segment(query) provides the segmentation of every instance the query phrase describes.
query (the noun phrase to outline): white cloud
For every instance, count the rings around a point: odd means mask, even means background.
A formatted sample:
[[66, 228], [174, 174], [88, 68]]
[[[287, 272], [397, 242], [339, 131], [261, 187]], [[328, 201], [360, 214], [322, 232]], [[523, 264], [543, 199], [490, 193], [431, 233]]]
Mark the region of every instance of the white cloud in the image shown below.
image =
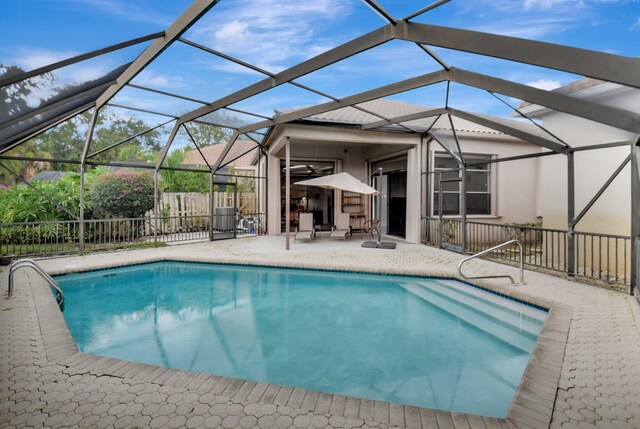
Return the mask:
[[318, 52], [334, 46], [349, 38], [351, 34], [344, 34], [337, 37], [323, 37], [319, 34], [327, 27], [335, 23], [335, 17], [350, 13], [351, 6], [340, 0], [318, 0], [311, 2], [303, 2], [296, 0], [236, 0], [232, 8], [222, 9], [214, 9], [193, 32], [193, 38], [222, 52], [238, 57], [270, 72], [277, 72]]
[[[68, 83], [80, 82], [84, 82], [96, 79], [103, 76], [116, 67], [112, 62], [105, 59], [101, 60], [93, 60], [78, 63], [55, 70], [51, 72], [54, 78], [54, 83], [60, 85]], [[41, 50], [35, 49], [19, 49], [14, 57], [8, 59], [8, 64], [15, 64], [27, 71], [39, 68], [77, 55], [77, 52], [67, 51]]]
[[640, 30], [640, 17], [639, 17], [636, 22], [630, 29], [632, 31], [636, 30]]
[[69, 2], [82, 4], [78, 7], [85, 7], [87, 6], [96, 8], [106, 13], [123, 17], [131, 21], [145, 22], [167, 27], [174, 21], [176, 17], [163, 14], [147, 6], [139, 5], [136, 1], [118, 0], [66, 0]]
[[569, 5], [581, 7], [585, 4], [580, 0], [524, 0], [523, 5], [525, 10], [539, 9], [546, 10], [554, 8], [561, 6]]
[[562, 86], [561, 82], [557, 80], [543, 79], [538, 79], [538, 80], [527, 82], [526, 85], [540, 89], [546, 90], [550, 91], [559, 87]]
[[570, 28], [573, 24], [574, 18], [569, 16], [548, 16], [537, 18], [529, 18], [523, 17], [516, 22], [510, 19], [495, 21], [485, 25], [472, 27], [474, 30], [484, 32], [502, 35], [506, 36], [530, 39], [540, 39], [547, 35], [564, 31]]
[[16, 57], [12, 58], [11, 62], [19, 66], [25, 70], [31, 70], [45, 66], [62, 60], [77, 55], [77, 52], [67, 51], [56, 51], [48, 50], [30, 49], [28, 50], [21, 50]]
[[185, 86], [184, 79], [180, 76], [171, 76], [163, 74], [158, 74], [153, 72], [149, 70], [144, 70], [134, 79], [134, 83], [138, 84], [142, 86], [149, 86], [157, 88], [181, 88]]

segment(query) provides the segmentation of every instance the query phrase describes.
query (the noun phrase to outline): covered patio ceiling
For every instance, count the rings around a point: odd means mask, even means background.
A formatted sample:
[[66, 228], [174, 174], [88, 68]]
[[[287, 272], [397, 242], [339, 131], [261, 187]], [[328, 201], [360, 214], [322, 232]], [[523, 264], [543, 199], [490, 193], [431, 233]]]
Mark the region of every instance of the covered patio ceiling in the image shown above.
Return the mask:
[[[559, 154], [566, 156], [571, 167], [574, 151], [627, 145], [632, 152], [625, 162], [632, 165], [632, 208], [633, 267], [639, 267], [640, 207], [640, 114], [631, 111], [521, 84], [513, 81], [456, 67], [437, 54], [435, 49], [444, 49], [560, 71], [640, 89], [640, 59], [544, 42], [416, 22], [417, 18], [442, 6], [451, 0], [437, 0], [402, 18], [396, 17], [375, 0], [362, 1], [386, 23], [380, 27], [278, 72], [272, 72], [184, 37], [186, 31], [205, 16], [216, 13], [217, 0], [196, 0], [164, 31], [120, 43], [60, 61], [22, 73], [14, 73], [0, 78], [0, 87], [12, 88], [56, 70], [125, 49], [147, 45], [133, 61], [123, 64], [102, 77], [79, 85], [69, 86], [36, 106], [16, 107], [17, 100], [10, 100], [0, 112], [0, 158], [11, 159], [6, 153], [37, 135], [82, 112], [91, 111], [92, 117], [81, 159], [67, 161], [80, 164], [83, 172], [90, 153], [95, 124], [101, 110], [108, 106], [144, 112], [165, 117], [172, 128], [155, 164], [155, 171], [165, 168], [163, 163], [181, 129], [191, 121], [229, 128], [234, 131], [218, 159], [207, 167], [213, 174], [225, 164], [225, 158], [238, 137], [245, 136], [263, 146], [267, 131], [278, 125], [308, 120], [341, 109], [355, 109], [368, 119], [351, 125], [363, 130], [401, 132], [429, 136], [441, 144], [465, 168], [466, 164], [456, 133], [455, 121], [460, 119], [493, 129], [539, 146], [545, 150], [526, 156], [531, 157]], [[166, 49], [179, 45], [189, 46], [241, 70], [258, 74], [262, 79], [213, 100], [189, 97], [131, 82], [146, 68], [161, 60]], [[437, 70], [345, 96], [338, 97], [301, 82], [301, 78], [383, 45], [394, 43], [409, 44], [420, 49], [426, 62], [437, 64]], [[513, 106], [513, 98], [626, 131], [630, 136], [628, 140], [575, 149]], [[307, 107], [277, 112], [272, 117], [237, 106], [257, 95], [275, 93], [284, 87], [310, 93], [325, 101]], [[439, 84], [446, 86], [442, 100], [430, 99], [424, 109], [396, 116], [387, 116], [368, 107], [367, 103]], [[523, 122], [452, 107], [450, 101], [451, 88], [455, 84], [483, 91], [508, 106]], [[118, 104], [113, 100], [121, 91], [141, 91], [181, 101], [195, 107], [181, 113], [169, 113]], [[242, 123], [222, 123], [217, 112], [232, 112], [246, 118]], [[432, 129], [430, 125], [443, 118], [451, 124], [450, 131]], [[570, 210], [569, 230], [575, 226], [574, 212]], [[633, 285], [638, 285], [640, 273], [635, 269]]]

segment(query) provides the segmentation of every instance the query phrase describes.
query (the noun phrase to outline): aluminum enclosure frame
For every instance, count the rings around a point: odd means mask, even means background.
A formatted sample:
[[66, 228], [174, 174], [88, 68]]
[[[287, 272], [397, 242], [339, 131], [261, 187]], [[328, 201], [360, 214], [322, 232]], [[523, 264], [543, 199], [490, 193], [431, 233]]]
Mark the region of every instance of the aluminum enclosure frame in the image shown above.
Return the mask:
[[[360, 129], [384, 132], [386, 127], [396, 126], [398, 131], [434, 137], [430, 130], [415, 129], [403, 123], [417, 119], [447, 115], [456, 141], [459, 145], [451, 116], [471, 121], [545, 148], [552, 151], [495, 160], [491, 162], [502, 162], [558, 154], [566, 155], [569, 168], [568, 208], [569, 261], [573, 261], [571, 238], [576, 224], [594, 204], [627, 163], [631, 163], [632, 241], [632, 277], [630, 293], [634, 293], [640, 285], [640, 165], [640, 140], [632, 142], [630, 156], [613, 174], [584, 209], [575, 217], [575, 201], [574, 152], [630, 144], [625, 142], [573, 148], [542, 127], [542, 133], [534, 134], [495, 118], [479, 113], [456, 110], [448, 106], [449, 86], [451, 82], [511, 97], [640, 135], [640, 115], [633, 112], [468, 71], [449, 66], [430, 49], [434, 46], [548, 68], [640, 88], [640, 59], [627, 57], [555, 44], [499, 35], [412, 22], [414, 18], [451, 1], [438, 0], [401, 19], [396, 19], [374, 0], [362, 0], [388, 24], [278, 73], [270, 73], [253, 65], [182, 38], [185, 32], [217, 4], [219, 0], [195, 0], [166, 31], [141, 37], [70, 58], [17, 76], [0, 80], [0, 86], [12, 84], [24, 79], [125, 47], [152, 40], [151, 44], [93, 101], [74, 110], [73, 115], [94, 108], [93, 114], [80, 163], [82, 183], [86, 165], [97, 165], [88, 159], [101, 152], [90, 153], [94, 125], [98, 114], [110, 101], [119, 91], [128, 86], [199, 103], [201, 107], [177, 116], [167, 115], [175, 122], [172, 130], [153, 169], [157, 194], [157, 176], [181, 126], [192, 121], [207, 123], [201, 117], [221, 109], [235, 110], [230, 105], [287, 83], [330, 99], [332, 101], [269, 117], [241, 111], [262, 120], [234, 129], [219, 158], [207, 168], [212, 177], [221, 167], [232, 146], [239, 137], [259, 130], [297, 121], [322, 113], [346, 107], [353, 107], [378, 117], [378, 121], [360, 124]], [[176, 40], [266, 75], [264, 79], [216, 100], [210, 101], [198, 100], [128, 83]], [[441, 70], [338, 99], [294, 81], [298, 78], [383, 44], [392, 40], [401, 40], [418, 45], [429, 58], [439, 64]], [[410, 115], [388, 118], [367, 110], [358, 104], [440, 82], [447, 82], [447, 97], [443, 106]], [[68, 114], [63, 118], [52, 118], [45, 124], [37, 124], [9, 148], [14, 147], [68, 118]], [[111, 146], [115, 147], [153, 129], [149, 129], [137, 135], [131, 136]], [[461, 160], [460, 167], [463, 171], [471, 164]], [[262, 146], [256, 140], [256, 146], [261, 152]], [[13, 159], [1, 154], [0, 159]], [[466, 209], [462, 217], [466, 225]], [[569, 273], [575, 272], [570, 263]]]

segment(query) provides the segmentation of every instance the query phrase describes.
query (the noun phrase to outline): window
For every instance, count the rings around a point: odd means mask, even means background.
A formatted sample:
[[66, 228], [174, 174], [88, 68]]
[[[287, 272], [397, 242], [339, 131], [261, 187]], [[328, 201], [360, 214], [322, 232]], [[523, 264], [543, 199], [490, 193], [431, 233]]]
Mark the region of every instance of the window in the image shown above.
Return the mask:
[[[491, 164], [482, 164], [468, 167], [466, 171], [467, 215], [491, 215]], [[455, 216], [460, 215], [461, 201], [461, 181], [456, 182], [446, 182], [442, 184], [442, 208], [444, 216]], [[462, 178], [462, 172], [458, 170], [458, 162], [445, 153], [436, 153], [434, 157], [434, 172], [441, 172], [442, 179]], [[433, 216], [439, 216], [440, 205], [439, 200], [439, 174], [433, 174], [433, 199], [432, 210]], [[477, 155], [463, 154], [465, 161], [469, 163], [491, 160], [491, 155]]]

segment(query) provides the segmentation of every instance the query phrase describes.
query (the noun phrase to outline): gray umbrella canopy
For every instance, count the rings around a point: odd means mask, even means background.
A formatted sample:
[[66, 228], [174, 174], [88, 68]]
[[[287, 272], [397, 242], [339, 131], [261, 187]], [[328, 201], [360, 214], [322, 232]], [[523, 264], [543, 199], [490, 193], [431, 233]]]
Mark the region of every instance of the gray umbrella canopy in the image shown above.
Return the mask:
[[334, 174], [297, 182], [292, 185], [295, 186], [299, 185], [304, 186], [313, 186], [328, 189], [333, 189], [369, 195], [376, 194], [378, 193], [376, 189], [363, 183], [356, 178], [345, 172]]

